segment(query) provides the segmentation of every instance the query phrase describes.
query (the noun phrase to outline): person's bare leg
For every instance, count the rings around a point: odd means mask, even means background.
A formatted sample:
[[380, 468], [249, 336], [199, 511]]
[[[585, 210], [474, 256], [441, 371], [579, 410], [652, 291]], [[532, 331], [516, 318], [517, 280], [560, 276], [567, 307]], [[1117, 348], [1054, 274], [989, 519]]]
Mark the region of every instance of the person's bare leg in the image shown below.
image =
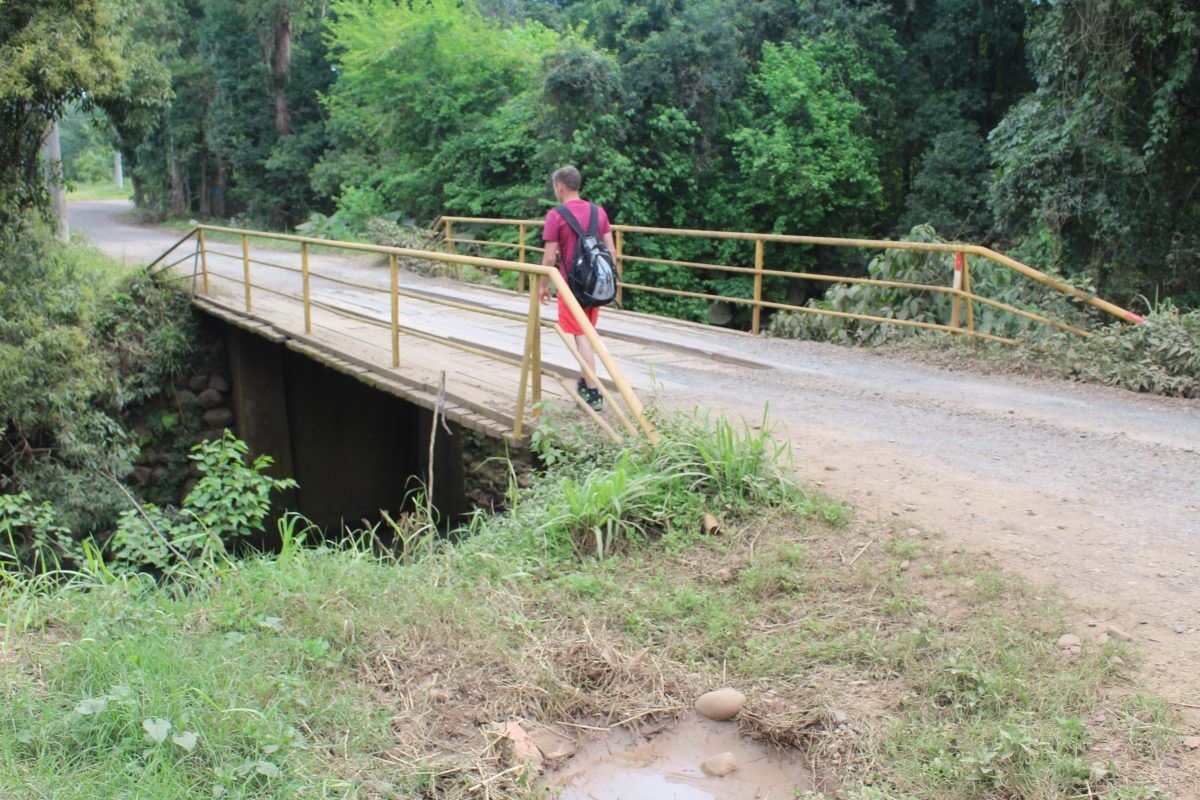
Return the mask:
[[[595, 363], [595, 355], [591, 344], [587, 337], [583, 335], [575, 335], [575, 341], [584, 363], [588, 366], [593, 374], [596, 374]], [[598, 389], [585, 374], [582, 376], [586, 386], [590, 389]]]

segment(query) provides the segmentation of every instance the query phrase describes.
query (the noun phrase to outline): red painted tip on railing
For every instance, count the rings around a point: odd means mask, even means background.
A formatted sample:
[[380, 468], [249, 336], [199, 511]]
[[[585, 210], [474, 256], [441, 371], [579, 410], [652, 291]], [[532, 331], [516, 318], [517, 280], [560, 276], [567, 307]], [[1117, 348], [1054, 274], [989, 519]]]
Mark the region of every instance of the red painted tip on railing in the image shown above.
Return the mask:
[[1133, 312], [1125, 311], [1127, 319], [1135, 324], [1143, 324], [1147, 321], [1143, 317]]

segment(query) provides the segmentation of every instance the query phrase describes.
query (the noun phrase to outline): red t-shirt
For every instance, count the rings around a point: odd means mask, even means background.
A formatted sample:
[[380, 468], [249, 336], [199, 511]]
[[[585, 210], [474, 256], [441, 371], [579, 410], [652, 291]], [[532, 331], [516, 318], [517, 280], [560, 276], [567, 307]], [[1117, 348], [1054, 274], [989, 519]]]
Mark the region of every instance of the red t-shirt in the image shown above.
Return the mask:
[[[558, 266], [560, 273], [566, 276], [567, 267], [574, 256], [578, 238], [573, 230], [556, 210], [551, 210], [547, 216], [542, 235], [544, 242], [558, 242]], [[590, 203], [582, 199], [574, 199], [564, 204], [579, 224], [580, 228], [586, 232], [590, 221]], [[598, 233], [601, 237], [611, 231], [610, 222], [603, 208], [597, 205]]]

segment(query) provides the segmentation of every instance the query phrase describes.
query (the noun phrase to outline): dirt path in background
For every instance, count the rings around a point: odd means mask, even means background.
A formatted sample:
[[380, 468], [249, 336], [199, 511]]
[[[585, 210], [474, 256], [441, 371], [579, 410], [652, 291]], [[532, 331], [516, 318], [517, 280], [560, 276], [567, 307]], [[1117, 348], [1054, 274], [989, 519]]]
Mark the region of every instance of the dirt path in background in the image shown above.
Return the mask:
[[[1179, 705], [1189, 735], [1200, 735], [1200, 682], [1200, 402], [1140, 396], [1125, 391], [1057, 382], [971, 375], [886, 359], [870, 352], [814, 343], [749, 338], [729, 333], [728, 350], [760, 363], [758, 368], [723, 363], [700, 371], [676, 364], [656, 371], [660, 401], [671, 407], [701, 406], [758, 420], [768, 400], [772, 418], [787, 428], [799, 474], [834, 495], [851, 500], [881, 527], [913, 525], [941, 532], [951, 541], [988, 553], [1034, 582], [1058, 588], [1082, 610], [1076, 632], [1087, 637], [1113, 625], [1132, 636], [1142, 657], [1136, 667], [1152, 690]], [[109, 255], [143, 261], [179, 237], [175, 232], [137, 226], [120, 218], [128, 207], [118, 202], [73, 203], [72, 222]], [[1181, 797], [1200, 796], [1200, 751], [1182, 749], [1164, 756], [1163, 784]]]

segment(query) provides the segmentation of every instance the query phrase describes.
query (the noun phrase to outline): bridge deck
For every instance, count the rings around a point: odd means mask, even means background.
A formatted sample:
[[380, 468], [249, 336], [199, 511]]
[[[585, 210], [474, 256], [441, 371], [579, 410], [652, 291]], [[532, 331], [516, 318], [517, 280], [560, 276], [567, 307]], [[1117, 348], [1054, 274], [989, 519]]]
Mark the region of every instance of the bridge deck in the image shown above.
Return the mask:
[[[190, 258], [174, 268], [173, 274], [183, 279], [192, 276], [197, 305], [213, 315], [271, 338], [345, 373], [427, 408], [440, 407], [447, 418], [485, 435], [512, 440], [529, 296], [487, 286], [400, 272], [400, 367], [392, 367], [390, 275], [386, 260], [370, 256], [310, 253], [311, 333], [305, 333], [299, 253], [285, 250], [251, 247], [251, 310], [246, 310], [241, 247], [208, 240], [209, 295], [204, 295], [196, 261]], [[653, 376], [667, 370], [710, 370], [726, 363], [767, 368], [740, 353], [751, 342], [740, 334], [605, 308], [598, 326], [609, 350], [637, 392], [643, 395], [652, 388]], [[568, 409], [576, 407], [570, 392], [580, 368], [552, 328], [554, 305], [542, 309], [549, 318], [542, 329], [543, 400]], [[610, 411], [603, 416], [615, 430], [620, 428]], [[521, 320], [493, 316], [497, 313], [514, 315]]]

